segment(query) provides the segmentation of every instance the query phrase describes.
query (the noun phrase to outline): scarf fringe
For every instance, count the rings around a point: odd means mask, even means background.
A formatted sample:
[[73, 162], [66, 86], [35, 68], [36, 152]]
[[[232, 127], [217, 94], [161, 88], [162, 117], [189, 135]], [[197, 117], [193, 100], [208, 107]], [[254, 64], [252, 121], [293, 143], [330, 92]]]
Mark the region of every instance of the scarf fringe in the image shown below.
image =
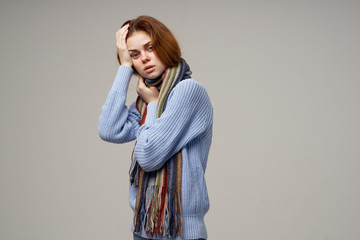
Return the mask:
[[[178, 181], [172, 183], [168, 181], [168, 176], [169, 168], [174, 172], [175, 163], [170, 163], [158, 173], [154, 172], [153, 171], [149, 177], [144, 176], [141, 170], [139, 175], [142, 179], [143, 183], [139, 185], [138, 191], [141, 191], [141, 198], [139, 198], [140, 203], [138, 204], [141, 208], [134, 210], [139, 213], [135, 215], [134, 222], [134, 232], [137, 234], [141, 232], [141, 229], [144, 229], [146, 233], [152, 237], [155, 235], [171, 237], [178, 235], [183, 237], [181, 203], [181, 192], [178, 187]], [[177, 165], [182, 164], [178, 160], [182, 158], [177, 157], [175, 160]], [[148, 186], [147, 187], [139, 186], [143, 184]], [[141, 182], [140, 178], [138, 182]]]

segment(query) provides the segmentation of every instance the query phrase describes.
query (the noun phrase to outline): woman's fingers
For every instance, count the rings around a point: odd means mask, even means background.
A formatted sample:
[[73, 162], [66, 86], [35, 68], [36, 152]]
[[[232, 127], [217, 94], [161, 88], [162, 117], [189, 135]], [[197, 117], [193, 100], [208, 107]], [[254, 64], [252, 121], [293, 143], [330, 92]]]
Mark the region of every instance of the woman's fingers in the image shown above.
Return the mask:
[[131, 67], [132, 67], [132, 61], [130, 55], [129, 55], [127, 46], [126, 41], [126, 37], [128, 33], [129, 24], [126, 24], [126, 25], [119, 29], [116, 33], [116, 45], [120, 62], [121, 65], [125, 65]]
[[138, 80], [138, 82], [136, 90], [139, 95], [141, 95], [141, 92], [144, 91], [142, 90], [148, 86], [146, 85], [145, 82], [144, 78], [140, 76]]
[[143, 77], [139, 77], [137, 88], [136, 90], [137, 92], [143, 100], [147, 103], [155, 101], [157, 101], [159, 96], [159, 92], [157, 88], [152, 86], [147, 86]]
[[126, 46], [126, 38], [128, 31], [129, 24], [126, 24], [126, 25], [119, 29], [116, 33], [117, 48], [118, 47], [124, 47], [123, 45], [125, 44]]

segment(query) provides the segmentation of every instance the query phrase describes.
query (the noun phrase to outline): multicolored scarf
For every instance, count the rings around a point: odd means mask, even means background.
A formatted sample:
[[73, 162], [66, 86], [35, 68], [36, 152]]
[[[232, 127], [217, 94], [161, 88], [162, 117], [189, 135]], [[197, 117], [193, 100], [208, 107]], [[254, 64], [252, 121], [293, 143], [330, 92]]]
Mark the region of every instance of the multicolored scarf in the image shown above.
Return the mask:
[[[142, 228], [152, 237], [156, 235], [171, 237], [176, 235], [183, 236], [181, 202], [182, 157], [181, 150], [168, 160], [161, 169], [151, 172], [145, 172], [137, 162], [133, 155], [130, 170], [130, 181], [134, 187], [138, 187], [138, 191], [135, 208], [134, 227], [134, 233], [136, 234], [140, 232]], [[159, 98], [157, 104], [157, 118], [159, 118], [165, 109], [168, 96], [172, 89], [181, 81], [185, 79], [190, 78], [191, 72], [189, 67], [185, 60], [181, 59], [178, 66], [166, 69], [164, 73], [157, 79], [146, 79], [145, 83], [149, 85], [158, 87], [159, 91]], [[145, 122], [147, 110], [147, 104], [139, 95], [136, 101], [136, 106], [141, 116], [141, 125]]]

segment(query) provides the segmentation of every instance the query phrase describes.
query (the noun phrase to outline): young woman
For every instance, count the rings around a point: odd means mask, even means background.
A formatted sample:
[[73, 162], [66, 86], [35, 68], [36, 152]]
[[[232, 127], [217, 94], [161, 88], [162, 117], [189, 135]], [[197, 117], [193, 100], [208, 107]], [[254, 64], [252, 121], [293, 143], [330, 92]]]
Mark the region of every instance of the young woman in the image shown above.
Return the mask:
[[[204, 177], [212, 135], [213, 110], [207, 93], [203, 86], [191, 78], [191, 72], [189, 66], [181, 57], [181, 53], [178, 43], [168, 28], [156, 19], [148, 16], [141, 16], [135, 19], [126, 21], [116, 33], [116, 43], [120, 65], [111, 89], [103, 106], [98, 127], [99, 135], [103, 140], [115, 143], [123, 143], [136, 140], [130, 170], [130, 205], [134, 212], [132, 227], [134, 234], [134, 239], [207, 239], [207, 232], [203, 219], [209, 208], [209, 201]], [[129, 108], [125, 105], [129, 81], [133, 73], [139, 76], [137, 88], [138, 98]]]

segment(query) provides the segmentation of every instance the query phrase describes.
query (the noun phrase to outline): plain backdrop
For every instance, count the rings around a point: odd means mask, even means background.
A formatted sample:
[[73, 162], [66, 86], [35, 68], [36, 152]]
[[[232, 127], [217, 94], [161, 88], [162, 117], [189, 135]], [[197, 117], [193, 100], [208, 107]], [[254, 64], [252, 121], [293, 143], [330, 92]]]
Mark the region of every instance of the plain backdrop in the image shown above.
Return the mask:
[[[38, 0], [1, 0], [0, 5], [0, 111], [0, 240], [60, 240], [131, 239], [130, 227], [132, 215], [128, 202], [128, 171], [133, 143], [119, 145], [102, 142], [97, 133], [98, 118], [117, 71], [115, 33], [124, 21], [145, 14], [157, 18], [170, 28], [180, 43], [184, 57], [190, 65], [195, 79], [207, 88], [214, 108], [214, 133], [206, 176], [211, 205], [206, 221], [210, 239], [285, 240], [349, 240], [360, 239], [360, 74], [360, 2], [347, 0], [329, 1], [288, 1], [256, 0], [252, 1], [154, 0], [150, 1]], [[128, 96], [129, 103], [135, 99], [136, 79], [132, 79]]]

